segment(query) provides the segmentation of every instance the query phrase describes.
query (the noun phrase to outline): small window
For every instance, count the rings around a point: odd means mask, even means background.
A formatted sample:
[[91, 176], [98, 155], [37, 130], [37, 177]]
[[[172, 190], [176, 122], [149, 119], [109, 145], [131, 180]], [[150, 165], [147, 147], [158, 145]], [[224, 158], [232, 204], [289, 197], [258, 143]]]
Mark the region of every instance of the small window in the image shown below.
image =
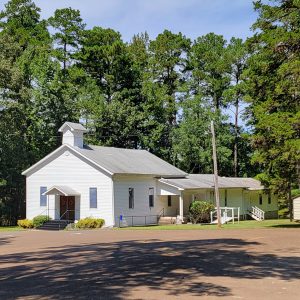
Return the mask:
[[225, 200], [224, 198], [225, 203], [225, 207], [227, 207], [227, 190], [225, 188]]
[[262, 194], [259, 194], [259, 204], [262, 205], [262, 201], [263, 199]]
[[97, 188], [90, 188], [90, 208], [97, 208]]
[[129, 188], [129, 209], [133, 209], [134, 207], [134, 188]]
[[168, 207], [171, 207], [172, 205], [172, 196], [170, 195], [168, 195]]
[[41, 186], [40, 189], [40, 206], [47, 206], [47, 196], [42, 194], [45, 193], [47, 191], [47, 187]]
[[154, 188], [149, 188], [149, 207], [154, 207]]
[[271, 204], [271, 191], [269, 191], [268, 196], [268, 204]]

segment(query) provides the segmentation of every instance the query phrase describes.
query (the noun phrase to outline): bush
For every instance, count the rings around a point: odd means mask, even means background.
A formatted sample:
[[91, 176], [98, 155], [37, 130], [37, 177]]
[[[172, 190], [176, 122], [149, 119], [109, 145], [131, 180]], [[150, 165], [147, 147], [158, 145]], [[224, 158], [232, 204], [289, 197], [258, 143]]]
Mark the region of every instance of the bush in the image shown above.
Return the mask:
[[76, 227], [79, 228], [84, 229], [101, 228], [104, 224], [104, 220], [102, 219], [98, 219], [90, 217], [88, 217], [84, 219], [81, 219], [77, 222]]
[[211, 203], [204, 201], [195, 201], [191, 203], [189, 209], [189, 216], [192, 223], [208, 223], [210, 220], [210, 212], [215, 209], [215, 206]]
[[18, 220], [17, 223], [18, 226], [25, 229], [33, 228], [34, 226], [33, 227], [33, 222], [32, 220], [24, 219], [22, 220]]
[[40, 215], [35, 217], [34, 217], [32, 221], [33, 221], [33, 225], [35, 228], [39, 227], [45, 223], [46, 222], [50, 220], [51, 220], [51, 218], [45, 215]]
[[278, 211], [278, 218], [281, 219], [285, 219], [289, 217], [289, 208], [283, 208], [279, 210]]

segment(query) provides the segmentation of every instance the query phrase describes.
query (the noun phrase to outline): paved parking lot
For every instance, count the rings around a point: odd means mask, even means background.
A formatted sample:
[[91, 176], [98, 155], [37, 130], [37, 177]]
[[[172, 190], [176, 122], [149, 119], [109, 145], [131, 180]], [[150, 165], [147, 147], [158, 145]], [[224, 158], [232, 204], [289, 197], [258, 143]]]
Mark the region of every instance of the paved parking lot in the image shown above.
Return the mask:
[[205, 299], [300, 299], [300, 229], [253, 229], [233, 230], [150, 231], [112, 230], [48, 232], [36, 231], [0, 232], [0, 299], [168, 299], [196, 299], [201, 297]]

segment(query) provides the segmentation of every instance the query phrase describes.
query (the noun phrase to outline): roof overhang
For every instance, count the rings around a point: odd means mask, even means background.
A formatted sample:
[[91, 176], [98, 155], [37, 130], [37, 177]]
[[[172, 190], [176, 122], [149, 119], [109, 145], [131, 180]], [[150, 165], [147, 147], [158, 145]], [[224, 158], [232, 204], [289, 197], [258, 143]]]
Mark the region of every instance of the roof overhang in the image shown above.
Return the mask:
[[66, 127], [70, 129], [72, 131], [76, 131], [87, 132], [87, 130], [83, 125], [79, 123], [65, 122], [58, 130], [58, 132], [63, 132]]
[[67, 186], [52, 186], [52, 187], [47, 190], [47, 191], [42, 194], [45, 195], [53, 195], [70, 196], [79, 196], [80, 194], [81, 193], [77, 192], [71, 188]]
[[88, 161], [93, 165], [101, 169], [110, 175], [113, 175], [113, 173], [105, 168], [101, 166], [92, 160], [87, 157], [76, 149], [76, 148], [71, 146], [67, 144], [63, 144], [58, 148], [39, 161], [35, 164], [24, 171], [21, 174], [27, 176], [28, 173], [32, 172], [39, 166], [43, 163], [50, 159], [57, 153], [63, 149], [65, 148], [71, 151], [72, 151], [81, 157], [82, 157]]

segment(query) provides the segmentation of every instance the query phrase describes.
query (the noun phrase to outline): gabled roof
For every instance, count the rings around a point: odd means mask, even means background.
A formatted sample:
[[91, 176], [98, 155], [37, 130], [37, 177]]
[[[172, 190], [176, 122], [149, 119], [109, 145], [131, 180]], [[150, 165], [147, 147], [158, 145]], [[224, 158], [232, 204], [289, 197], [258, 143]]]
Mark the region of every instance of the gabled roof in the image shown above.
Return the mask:
[[[160, 179], [160, 182], [176, 187], [181, 190], [192, 189], [206, 189], [204, 188], [213, 189], [214, 187], [214, 174], [190, 174], [184, 178], [167, 178], [169, 179], [164, 178]], [[219, 188], [245, 188], [251, 190], [260, 190], [264, 189], [264, 188], [259, 181], [251, 178], [242, 178], [226, 177], [222, 177], [218, 176], [218, 180]]]
[[63, 130], [67, 127], [69, 127], [71, 131], [76, 131], [74, 130], [78, 131], [87, 132], [87, 130], [84, 126], [79, 123], [66, 122], [59, 128], [58, 132], [63, 132]]
[[45, 195], [55, 195], [72, 196], [77, 196], [81, 194], [77, 192], [68, 186], [59, 186], [55, 185], [57, 186], [53, 186], [47, 190], [47, 191], [42, 194]]
[[187, 174], [179, 169], [145, 150], [125, 149], [121, 148], [94, 146], [85, 146], [84, 148], [74, 147], [64, 144], [41, 160], [23, 172], [22, 174], [25, 175], [39, 167], [43, 162], [46, 163], [56, 153], [64, 148], [66, 148], [76, 153], [111, 175], [118, 174], [125, 174], [148, 175], [162, 177], [183, 177]]
[[90, 145], [83, 148], [76, 148], [76, 151], [108, 170], [114, 174], [132, 174], [149, 175], [171, 177], [182, 177], [186, 175], [186, 173], [145, 150], [129, 149], [111, 147], [95, 146]]

